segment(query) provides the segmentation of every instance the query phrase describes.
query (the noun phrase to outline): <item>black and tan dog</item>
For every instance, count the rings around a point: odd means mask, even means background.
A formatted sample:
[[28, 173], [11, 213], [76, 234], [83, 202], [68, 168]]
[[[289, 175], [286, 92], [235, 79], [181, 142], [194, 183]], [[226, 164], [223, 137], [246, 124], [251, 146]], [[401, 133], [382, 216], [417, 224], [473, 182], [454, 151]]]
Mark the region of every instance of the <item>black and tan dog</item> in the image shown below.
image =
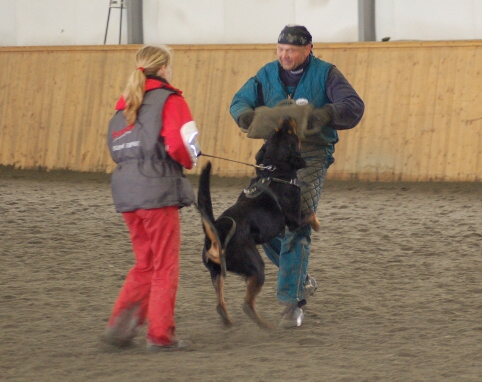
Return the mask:
[[[243, 311], [261, 327], [267, 328], [271, 326], [259, 316], [255, 307], [255, 300], [265, 281], [265, 265], [256, 246], [268, 242], [285, 229], [286, 225], [291, 231], [303, 225], [300, 211], [300, 188], [297, 182], [297, 170], [307, 166], [300, 153], [300, 144], [296, 132], [296, 124], [294, 119], [288, 117], [280, 120], [278, 127], [268, 138], [256, 156], [257, 176], [251, 180], [250, 186], [241, 193], [235, 204], [222, 213], [217, 219], [214, 218], [210, 190], [210, 180], [211, 162], [207, 163], [201, 173], [198, 192], [198, 207], [201, 213], [204, 231], [206, 235], [203, 251], [203, 262], [209, 270], [218, 300], [217, 310], [225, 326], [233, 325], [228, 313], [224, 297], [224, 282], [226, 270], [243, 276], [246, 280], [247, 290], [243, 306]], [[303, 220], [317, 229], [318, 222], [314, 214]]]

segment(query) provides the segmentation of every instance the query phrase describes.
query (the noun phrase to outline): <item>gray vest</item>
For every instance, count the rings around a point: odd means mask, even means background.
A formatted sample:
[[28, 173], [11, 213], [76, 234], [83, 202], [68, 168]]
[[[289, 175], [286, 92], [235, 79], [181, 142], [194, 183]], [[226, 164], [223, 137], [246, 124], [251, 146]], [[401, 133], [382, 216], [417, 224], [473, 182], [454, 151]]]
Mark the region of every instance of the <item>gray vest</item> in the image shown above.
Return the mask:
[[174, 92], [161, 88], [146, 92], [141, 106], [138, 113], [137, 121], [132, 129], [126, 127], [126, 121], [121, 110], [116, 112], [109, 123], [108, 138], [108, 145], [112, 158], [117, 165], [111, 177], [111, 188], [115, 207], [117, 212], [125, 212], [140, 209], [149, 209], [170, 206], [190, 206], [194, 201], [194, 192], [191, 184], [183, 173], [183, 167], [167, 155], [163, 140], [160, 134], [162, 127], [162, 113], [167, 97]]

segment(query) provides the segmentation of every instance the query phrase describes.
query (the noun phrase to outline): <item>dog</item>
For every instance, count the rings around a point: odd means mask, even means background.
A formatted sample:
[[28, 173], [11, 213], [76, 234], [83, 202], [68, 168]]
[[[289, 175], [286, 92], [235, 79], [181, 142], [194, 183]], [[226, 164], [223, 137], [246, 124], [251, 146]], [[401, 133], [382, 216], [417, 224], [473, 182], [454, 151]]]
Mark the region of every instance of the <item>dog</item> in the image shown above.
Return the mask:
[[245, 278], [247, 288], [243, 306], [244, 312], [259, 326], [263, 328], [273, 327], [257, 313], [255, 302], [265, 280], [265, 265], [256, 246], [268, 242], [283, 231], [286, 225], [291, 231], [305, 224], [311, 224], [315, 229], [319, 223], [314, 214], [302, 219], [300, 209], [300, 189], [297, 179], [297, 171], [307, 165], [300, 153], [300, 142], [296, 132], [296, 123], [293, 118], [285, 117], [280, 120], [276, 129], [268, 138], [256, 155], [256, 177], [251, 180], [249, 187], [242, 192], [235, 203], [215, 220], [210, 193], [210, 182], [211, 162], [207, 163], [200, 176], [197, 206], [200, 212], [205, 236], [205, 242], [202, 254], [203, 263], [208, 268], [218, 301], [216, 309], [224, 325], [230, 327], [233, 323], [228, 313], [224, 295], [224, 282], [227, 270]]

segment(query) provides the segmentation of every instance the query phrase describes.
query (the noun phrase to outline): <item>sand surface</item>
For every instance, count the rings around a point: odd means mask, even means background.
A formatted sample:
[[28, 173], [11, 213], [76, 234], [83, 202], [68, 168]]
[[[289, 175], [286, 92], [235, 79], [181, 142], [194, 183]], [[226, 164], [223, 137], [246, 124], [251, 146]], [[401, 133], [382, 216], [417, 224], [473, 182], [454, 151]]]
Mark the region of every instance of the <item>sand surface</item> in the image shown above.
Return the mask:
[[[195, 350], [188, 353], [150, 354], [145, 351], [145, 331], [141, 332], [138, 346], [120, 352], [101, 346], [98, 340], [124, 278], [133, 261], [128, 234], [121, 216], [113, 210], [108, 175], [53, 172], [20, 171], [1, 168], [0, 176], [0, 381], [399, 381], [482, 381], [482, 183], [370, 183], [326, 181], [318, 213], [323, 230], [314, 234], [309, 272], [317, 279], [319, 288], [307, 306], [304, 325], [296, 329], [261, 330], [240, 310], [244, 292], [244, 280], [229, 273], [227, 280], [227, 305], [236, 324], [228, 330], [223, 328], [215, 311], [216, 297], [208, 273], [201, 261], [203, 234], [198, 214], [193, 206], [181, 211], [182, 233], [181, 275], [176, 314], [178, 336], [194, 340]], [[260, 314], [277, 324], [282, 310], [275, 298], [276, 269], [266, 257], [267, 271], [266, 282], [258, 301]], [[213, 194], [216, 216], [231, 204], [245, 185], [245, 180], [213, 179]]]

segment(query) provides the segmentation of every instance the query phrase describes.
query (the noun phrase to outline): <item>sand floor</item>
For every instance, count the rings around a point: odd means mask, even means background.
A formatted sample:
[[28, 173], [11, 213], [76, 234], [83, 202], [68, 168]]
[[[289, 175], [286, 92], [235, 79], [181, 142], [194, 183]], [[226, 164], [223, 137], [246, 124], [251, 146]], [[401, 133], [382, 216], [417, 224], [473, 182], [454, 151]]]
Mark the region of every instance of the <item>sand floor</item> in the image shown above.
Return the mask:
[[[144, 332], [140, 333], [138, 346], [116, 352], [100, 344], [99, 338], [125, 275], [133, 263], [128, 234], [121, 216], [113, 210], [108, 175], [53, 172], [22, 171], [0, 168], [0, 381], [352, 381], [482, 381], [482, 183], [373, 183], [326, 181], [318, 213], [323, 230], [314, 234], [309, 271], [317, 280], [319, 288], [307, 306], [304, 326], [294, 329], [260, 330], [241, 310], [245, 282], [236, 275], [227, 274], [227, 303], [236, 325], [229, 329], [223, 328], [215, 311], [216, 297], [208, 273], [201, 261], [203, 234], [198, 213], [193, 206], [181, 211], [182, 234], [181, 275], [176, 314], [178, 336], [194, 341], [195, 351], [152, 355], [145, 350]], [[260, 314], [277, 324], [282, 310], [275, 299], [276, 268], [266, 259], [267, 269], [266, 282], [258, 301]], [[213, 179], [213, 194], [216, 216], [233, 202], [246, 182], [238, 179]]]

